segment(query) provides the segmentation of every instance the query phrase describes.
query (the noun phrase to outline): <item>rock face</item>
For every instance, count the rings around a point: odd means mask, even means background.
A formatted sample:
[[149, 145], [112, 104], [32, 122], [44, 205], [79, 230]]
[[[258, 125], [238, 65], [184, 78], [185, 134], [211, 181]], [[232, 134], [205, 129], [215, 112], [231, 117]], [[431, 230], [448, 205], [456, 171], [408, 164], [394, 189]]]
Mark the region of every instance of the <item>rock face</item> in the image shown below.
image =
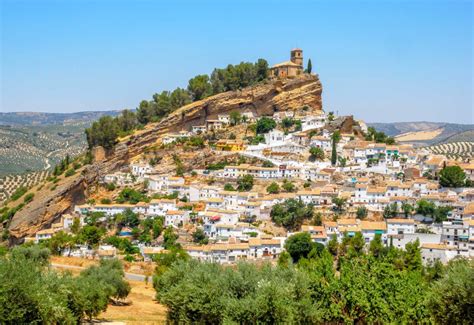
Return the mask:
[[15, 214], [9, 225], [10, 239], [11, 244], [20, 243], [24, 237], [31, 236], [39, 230], [47, 227], [58, 220], [62, 214], [71, 210], [75, 204], [84, 203], [91, 188], [94, 188], [101, 177], [117, 170], [129, 163], [130, 159], [142, 153], [145, 147], [152, 145], [165, 133], [183, 130], [189, 130], [194, 125], [203, 125], [207, 119], [214, 119], [219, 114], [227, 114], [233, 111], [251, 111], [257, 116], [271, 116], [276, 111], [299, 110], [306, 106], [309, 111], [317, 111], [322, 110], [322, 86], [317, 75], [309, 75], [305, 74], [292, 79], [269, 81], [268, 83], [246, 88], [239, 91], [235, 91], [219, 94], [185, 106], [177, 110], [161, 121], [150, 125], [116, 145], [113, 151], [105, 157], [101, 154], [94, 164], [83, 167], [73, 176], [60, 180], [55, 190], [45, 189], [35, 195], [34, 200]]

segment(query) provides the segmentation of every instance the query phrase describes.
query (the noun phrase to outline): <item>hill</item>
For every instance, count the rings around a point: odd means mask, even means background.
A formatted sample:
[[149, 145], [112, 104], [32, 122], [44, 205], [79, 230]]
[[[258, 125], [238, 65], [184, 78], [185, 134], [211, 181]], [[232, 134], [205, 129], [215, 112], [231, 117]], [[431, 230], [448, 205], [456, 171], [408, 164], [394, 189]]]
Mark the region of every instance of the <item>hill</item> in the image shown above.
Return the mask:
[[[99, 161], [82, 167], [71, 176], [58, 178], [54, 184], [44, 184], [41, 191], [35, 190], [34, 199], [15, 214], [11, 220], [9, 227], [10, 239], [11, 243], [18, 243], [25, 237], [33, 234], [56, 221], [59, 216], [68, 211], [76, 204], [84, 203], [88, 195], [94, 190], [99, 179], [107, 174], [118, 170], [139, 155], [152, 150], [162, 135], [173, 131], [190, 130], [192, 126], [201, 125], [208, 119], [215, 119], [220, 114], [228, 114], [233, 111], [251, 111], [257, 116], [271, 116], [278, 111], [309, 109], [315, 111], [322, 110], [322, 85], [317, 75], [308, 75], [304, 74], [292, 79], [270, 81], [239, 90], [222, 93], [189, 104], [178, 109], [158, 122], [147, 124], [145, 128], [123, 139]], [[172, 152], [168, 153], [155, 150], [163, 159], [159, 167], [174, 169], [173, 157], [180, 157], [184, 168], [189, 169], [198, 168], [204, 164], [215, 162], [213, 156], [206, 150], [194, 150], [186, 155]], [[171, 161], [172, 165], [168, 166], [163, 161]]]
[[0, 125], [23, 126], [28, 125], [39, 125], [46, 126], [59, 124], [62, 125], [72, 125], [84, 123], [90, 123], [105, 115], [115, 116], [119, 114], [120, 110], [112, 110], [110, 111], [88, 111], [69, 113], [56, 113], [34, 112], [12, 112], [0, 113]]
[[420, 121], [422, 122], [406, 122], [384, 123], [368, 123], [368, 126], [373, 127], [379, 131], [382, 131], [388, 135], [395, 137], [397, 141], [401, 142], [412, 143], [421, 146], [431, 145], [440, 143], [457, 142], [461, 141], [466, 142], [474, 142], [474, 124], [466, 124], [444, 123]]

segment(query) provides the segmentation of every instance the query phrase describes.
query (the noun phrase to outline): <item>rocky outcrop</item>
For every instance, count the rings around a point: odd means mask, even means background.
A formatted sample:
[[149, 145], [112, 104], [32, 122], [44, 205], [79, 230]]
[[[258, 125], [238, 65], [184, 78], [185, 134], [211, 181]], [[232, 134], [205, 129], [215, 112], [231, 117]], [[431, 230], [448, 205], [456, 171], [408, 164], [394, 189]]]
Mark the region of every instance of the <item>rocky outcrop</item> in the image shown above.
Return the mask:
[[177, 110], [159, 122], [147, 125], [145, 129], [139, 131], [117, 144], [112, 152], [100, 157], [94, 164], [83, 167], [76, 175], [60, 180], [56, 188], [44, 190], [36, 194], [34, 200], [21, 210], [16, 213], [9, 225], [10, 242], [14, 244], [57, 221], [61, 214], [71, 210], [75, 204], [84, 203], [90, 191], [102, 176], [117, 170], [129, 163], [130, 159], [142, 153], [145, 148], [156, 143], [163, 134], [174, 131], [188, 130], [194, 125], [203, 125], [207, 119], [217, 118], [217, 114], [225, 114], [235, 110], [252, 112], [258, 116], [272, 115], [278, 111], [307, 109], [314, 111], [322, 110], [322, 86], [317, 75], [305, 75], [292, 79], [270, 81], [266, 83], [236, 91], [219, 94], [185, 106]]

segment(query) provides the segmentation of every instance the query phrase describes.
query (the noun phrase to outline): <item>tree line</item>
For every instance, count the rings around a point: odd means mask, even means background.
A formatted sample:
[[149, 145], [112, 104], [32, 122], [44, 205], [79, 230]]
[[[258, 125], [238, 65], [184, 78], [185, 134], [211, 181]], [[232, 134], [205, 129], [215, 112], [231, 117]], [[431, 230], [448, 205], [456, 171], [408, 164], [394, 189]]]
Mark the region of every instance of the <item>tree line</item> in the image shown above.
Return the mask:
[[5, 324], [79, 324], [85, 319], [91, 319], [106, 310], [107, 306], [112, 299], [123, 299], [130, 293], [130, 286], [124, 279], [124, 272], [122, 264], [117, 260], [102, 260], [99, 265], [90, 267], [81, 272], [79, 276], [74, 277], [68, 272], [63, 273], [55, 272], [49, 268], [49, 250], [38, 246], [26, 247], [19, 247], [13, 249], [7, 254], [0, 258], [0, 319], [0, 323]]
[[197, 262], [175, 252], [167, 258], [159, 258], [166, 262], [158, 269], [154, 279], [157, 300], [168, 307], [168, 322], [173, 323], [190, 323], [221, 324], [225, 323], [258, 324], [384, 323], [415, 323], [470, 324], [474, 322], [472, 303], [474, 296], [473, 262], [462, 259], [452, 261], [447, 266], [437, 263], [426, 267], [422, 265], [420, 250], [417, 243], [408, 244], [405, 251], [383, 246], [379, 235], [367, 251], [362, 236], [345, 237], [340, 245], [334, 240], [328, 248], [312, 242], [309, 234], [302, 233], [288, 239], [286, 247], [290, 253], [282, 252], [277, 266], [266, 264], [262, 266], [243, 262], [234, 267], [228, 267], [217, 264]]
[[180, 88], [179, 87], [172, 91], [164, 91], [154, 94], [151, 100], [142, 100], [135, 111], [125, 110], [117, 117], [105, 116], [94, 122], [90, 127], [85, 130], [88, 145], [90, 149], [96, 146], [102, 146], [107, 149], [111, 149], [116, 142], [118, 137], [128, 135], [134, 130], [141, 127], [147, 123], [160, 121], [164, 117], [179, 108], [190, 103], [222, 92], [241, 89], [266, 80], [268, 75], [268, 65], [267, 61], [263, 59], [259, 59], [256, 63], [245, 62], [235, 65], [229, 65], [225, 68], [221, 69], [218, 68], [214, 69], [210, 76], [205, 74], [196, 76], [190, 79], [186, 89]]

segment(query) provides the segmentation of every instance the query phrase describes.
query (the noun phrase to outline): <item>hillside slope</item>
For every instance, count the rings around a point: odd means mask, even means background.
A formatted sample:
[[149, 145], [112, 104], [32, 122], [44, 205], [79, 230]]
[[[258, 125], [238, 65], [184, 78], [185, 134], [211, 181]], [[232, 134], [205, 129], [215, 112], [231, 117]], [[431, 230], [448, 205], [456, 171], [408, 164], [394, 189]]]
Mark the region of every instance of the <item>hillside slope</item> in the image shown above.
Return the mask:
[[42, 125], [65, 124], [69, 125], [79, 123], [89, 123], [98, 119], [102, 116], [107, 115], [116, 116], [121, 112], [117, 110], [113, 110], [111, 111], [88, 111], [69, 113], [57, 113], [35, 112], [0, 112], [0, 125], [12, 125], [16, 126], [37, 125]]
[[[104, 175], [117, 170], [129, 163], [132, 158], [142, 153], [146, 147], [155, 144], [162, 135], [171, 131], [188, 130], [194, 125], [201, 125], [209, 118], [216, 118], [218, 114], [229, 113], [234, 110], [247, 111], [252, 111], [258, 116], [272, 115], [275, 111], [296, 110], [306, 106], [311, 110], [317, 111], [322, 109], [322, 85], [317, 75], [302, 75], [294, 79], [274, 81], [236, 91], [223, 93], [192, 103], [177, 110], [159, 122], [147, 125], [144, 130], [137, 131], [134, 135], [127, 137], [117, 144], [112, 152], [108, 152], [104, 160], [81, 168], [74, 176], [63, 178], [54, 187], [36, 194], [33, 201], [15, 214], [10, 223], [9, 230], [11, 243], [21, 242], [22, 238], [33, 234], [40, 229], [55, 222], [60, 215], [72, 209], [75, 204], [83, 203], [90, 192], [94, 190], [97, 181]], [[203, 151], [200, 156], [208, 157]]]
[[[385, 123], [368, 123], [368, 126], [373, 127], [379, 131], [384, 131], [387, 135], [397, 137], [399, 141], [417, 144], [418, 145], [430, 145], [440, 143], [463, 141], [474, 142], [473, 132], [474, 130], [474, 124], [458, 124], [450, 123], [428, 122], [422, 122], [407, 122]], [[456, 137], [457, 135], [461, 136], [462, 140]]]

